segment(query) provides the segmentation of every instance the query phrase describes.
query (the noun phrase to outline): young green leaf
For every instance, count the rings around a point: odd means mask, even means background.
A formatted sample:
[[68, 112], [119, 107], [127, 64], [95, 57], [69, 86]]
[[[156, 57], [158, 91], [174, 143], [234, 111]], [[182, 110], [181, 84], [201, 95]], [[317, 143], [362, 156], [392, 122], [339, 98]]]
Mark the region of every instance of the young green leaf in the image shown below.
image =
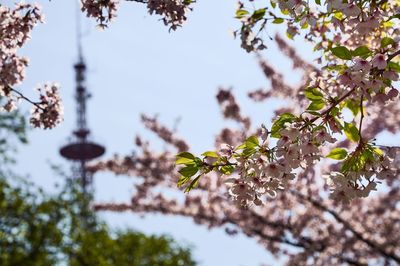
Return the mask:
[[313, 111], [317, 111], [322, 109], [325, 105], [325, 102], [323, 101], [312, 101], [310, 105], [308, 106], [307, 110]]
[[186, 177], [182, 175], [178, 181], [177, 186], [178, 188], [185, 184], [186, 183], [190, 180], [190, 177]]
[[349, 140], [354, 142], [358, 142], [360, 137], [359, 134], [359, 132], [357, 128], [354, 124], [345, 122], [344, 125], [344, 131], [346, 136]]
[[395, 42], [392, 38], [388, 37], [385, 37], [381, 39], [381, 48], [383, 48], [390, 45], [394, 44]]
[[350, 53], [354, 56], [358, 56], [365, 59], [366, 58], [372, 54], [372, 52], [368, 47], [364, 46], [361, 46], [357, 48]]
[[259, 146], [259, 142], [257, 137], [255, 136], [250, 136], [250, 137], [246, 139], [245, 144], [246, 144], [246, 148], [251, 149], [256, 147]]
[[359, 103], [358, 103], [352, 99], [351, 99], [347, 101], [346, 101], [344, 105], [344, 107], [348, 108], [353, 114], [355, 116], [359, 113], [360, 109], [360, 107]]
[[235, 166], [229, 165], [224, 165], [226, 166], [222, 166], [220, 169], [221, 172], [226, 175], [229, 175], [233, 173], [235, 168], [233, 167]]
[[266, 8], [260, 8], [262, 9], [255, 10], [251, 17], [253, 19], [256, 21], [257, 21], [263, 18], [266, 12]]
[[246, 144], [244, 143], [240, 145], [235, 148], [235, 150], [241, 150], [246, 148]]
[[202, 156], [207, 157], [215, 158], [219, 158], [218, 154], [216, 152], [212, 151], [207, 151], [203, 153]]
[[332, 53], [337, 57], [341, 59], [347, 60], [351, 60], [352, 59], [352, 55], [351, 53], [346, 47], [342, 46], [338, 46], [331, 49]]
[[384, 152], [380, 149], [378, 147], [374, 147], [376, 148], [373, 148], [374, 153], [379, 156], [383, 156], [384, 154]]
[[250, 13], [246, 10], [242, 9], [238, 9], [236, 12], [236, 18], [240, 19], [241, 18], [242, 18], [248, 14]]
[[347, 157], [348, 154], [346, 150], [342, 148], [335, 148], [330, 151], [330, 153], [325, 157], [337, 160], [342, 160]]
[[252, 155], [256, 152], [256, 149], [254, 148], [245, 148], [242, 153], [243, 156], [248, 157]]
[[182, 164], [186, 165], [195, 164], [196, 157], [192, 154], [188, 152], [182, 152], [177, 155], [176, 154], [176, 159], [175, 164], [178, 165]]
[[197, 177], [193, 179], [191, 183], [187, 186], [184, 192], [186, 193], [189, 192], [196, 187], [197, 187], [197, 186], [199, 182], [199, 180], [201, 176], [202, 175], [198, 175]]
[[278, 117], [274, 122], [271, 128], [271, 137], [278, 138], [280, 137], [279, 131], [284, 128], [284, 124], [287, 123], [289, 123], [294, 121], [298, 118], [294, 115], [289, 113], [284, 113]]
[[323, 99], [323, 95], [321, 91], [316, 88], [307, 88], [306, 90], [305, 88], [304, 94], [306, 97], [308, 99], [312, 101], [316, 101], [315, 100], [319, 101]]
[[388, 65], [390, 70], [392, 70], [398, 73], [400, 73], [400, 64], [398, 63], [397, 63], [390, 61]]
[[186, 177], [190, 177], [194, 175], [198, 172], [199, 168], [199, 167], [194, 165], [191, 165], [187, 166], [183, 168], [178, 171], [182, 176]]
[[282, 18], [276, 18], [271, 22], [275, 24], [280, 24], [284, 22], [284, 19]]

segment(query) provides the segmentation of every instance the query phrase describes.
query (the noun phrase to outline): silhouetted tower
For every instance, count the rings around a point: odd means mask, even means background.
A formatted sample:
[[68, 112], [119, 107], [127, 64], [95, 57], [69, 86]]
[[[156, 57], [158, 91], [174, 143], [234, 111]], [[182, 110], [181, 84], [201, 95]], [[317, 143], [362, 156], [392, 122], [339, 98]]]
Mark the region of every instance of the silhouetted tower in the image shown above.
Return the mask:
[[74, 175], [80, 178], [83, 191], [87, 192], [87, 188], [92, 182], [92, 175], [86, 171], [86, 163], [91, 160], [99, 157], [104, 154], [105, 148], [102, 146], [93, 142], [89, 141], [88, 136], [89, 138], [90, 131], [87, 126], [86, 105], [87, 100], [90, 96], [87, 91], [85, 85], [85, 81], [86, 65], [83, 59], [81, 49], [79, 44], [79, 60], [74, 66], [75, 70], [76, 84], [76, 94], [75, 98], [77, 103], [77, 129], [73, 133], [73, 140], [71, 144], [66, 145], [60, 149], [60, 154], [67, 159], [75, 162]]

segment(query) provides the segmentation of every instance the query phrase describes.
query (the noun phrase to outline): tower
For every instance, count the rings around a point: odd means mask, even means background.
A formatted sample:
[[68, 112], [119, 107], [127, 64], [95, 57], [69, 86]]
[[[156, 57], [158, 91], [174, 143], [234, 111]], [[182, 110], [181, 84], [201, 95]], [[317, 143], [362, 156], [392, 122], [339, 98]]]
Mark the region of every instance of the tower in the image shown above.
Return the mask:
[[86, 89], [85, 83], [86, 65], [83, 58], [80, 46], [79, 47], [79, 57], [78, 62], [74, 65], [76, 86], [75, 98], [77, 105], [76, 113], [77, 117], [77, 126], [75, 131], [73, 131], [73, 141], [60, 149], [61, 156], [75, 163], [74, 171], [74, 175], [79, 177], [81, 180], [81, 185], [84, 192], [87, 192], [89, 186], [92, 182], [92, 175], [86, 171], [86, 166], [87, 162], [99, 157], [104, 154], [105, 148], [101, 145], [91, 141], [88, 139], [90, 132], [87, 125], [86, 106], [87, 101], [90, 96]]

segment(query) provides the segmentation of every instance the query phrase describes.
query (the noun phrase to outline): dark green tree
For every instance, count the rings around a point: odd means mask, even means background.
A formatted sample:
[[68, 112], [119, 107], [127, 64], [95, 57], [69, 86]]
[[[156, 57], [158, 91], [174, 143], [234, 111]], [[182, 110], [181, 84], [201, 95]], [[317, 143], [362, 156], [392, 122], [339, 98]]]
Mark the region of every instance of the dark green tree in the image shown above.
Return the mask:
[[[47, 195], [37, 189], [32, 189], [32, 185], [25, 181], [19, 181], [18, 186], [10, 184], [5, 177], [1, 177], [0, 184], [0, 265], [54, 265], [65, 261], [70, 265], [186, 265], [195, 265], [190, 253], [190, 249], [181, 247], [169, 237], [148, 236], [134, 231], [111, 232], [104, 223], [100, 222], [93, 212], [86, 208], [88, 198], [79, 192], [79, 187], [74, 185], [71, 190], [71, 184], [57, 195]], [[67, 183], [74, 183], [72, 179]]]

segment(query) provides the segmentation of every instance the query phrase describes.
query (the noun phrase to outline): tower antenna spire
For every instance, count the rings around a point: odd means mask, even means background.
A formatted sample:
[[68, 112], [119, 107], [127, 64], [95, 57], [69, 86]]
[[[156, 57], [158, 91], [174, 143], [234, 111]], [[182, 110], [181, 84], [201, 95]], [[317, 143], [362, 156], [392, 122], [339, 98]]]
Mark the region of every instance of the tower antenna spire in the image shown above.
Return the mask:
[[76, 36], [78, 52], [78, 57], [79, 61], [83, 61], [82, 42], [82, 30], [81, 19], [81, 15], [79, 3], [79, 0], [77, 0], [75, 1], [76, 5]]
[[86, 65], [83, 58], [82, 46], [81, 42], [82, 36], [81, 31], [80, 14], [79, 9], [77, 9], [77, 20], [76, 18], [77, 30], [78, 62], [74, 65], [75, 73], [75, 79], [76, 87], [75, 98], [77, 106], [76, 113], [76, 128], [73, 132], [73, 142], [64, 146], [60, 150], [60, 155], [67, 159], [72, 160], [75, 164], [74, 171], [74, 175], [80, 178], [83, 191], [87, 193], [87, 188], [92, 182], [92, 175], [86, 171], [86, 166], [87, 162], [103, 155], [105, 151], [104, 147], [88, 140], [90, 133], [87, 123], [86, 105], [87, 101], [90, 96], [87, 91], [86, 86]]

